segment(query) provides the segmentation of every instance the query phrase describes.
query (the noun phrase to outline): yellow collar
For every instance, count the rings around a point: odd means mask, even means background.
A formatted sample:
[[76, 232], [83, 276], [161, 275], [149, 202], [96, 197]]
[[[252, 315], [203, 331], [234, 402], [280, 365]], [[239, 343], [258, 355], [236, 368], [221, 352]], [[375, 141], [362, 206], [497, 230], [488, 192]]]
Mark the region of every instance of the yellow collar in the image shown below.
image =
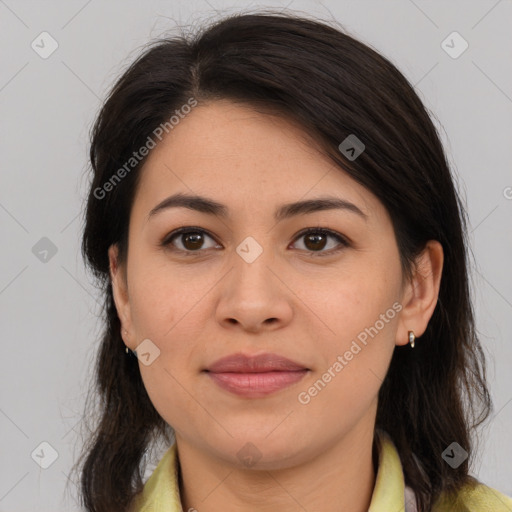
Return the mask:
[[[384, 512], [405, 510], [405, 489], [402, 468], [397, 450], [388, 435], [383, 431], [379, 431], [382, 447], [379, 453], [379, 465], [370, 507], [368, 512]], [[176, 443], [174, 443], [164, 455], [146, 483], [142, 494], [136, 501], [134, 510], [138, 512], [182, 512], [179, 491], [177, 468], [177, 462]]]
[[[387, 433], [381, 429], [377, 429], [380, 441], [378, 468], [370, 506], [368, 512], [416, 512], [412, 489], [404, 485], [404, 475], [398, 452], [393, 442]], [[142, 492], [135, 501], [132, 511], [137, 512], [183, 512], [179, 494], [177, 454], [175, 442], [164, 455], [146, 483]], [[476, 488], [463, 488], [453, 502], [442, 497], [432, 509], [436, 512], [451, 512], [455, 510], [462, 510], [472, 512], [512, 512], [512, 499], [505, 495], [479, 482]]]

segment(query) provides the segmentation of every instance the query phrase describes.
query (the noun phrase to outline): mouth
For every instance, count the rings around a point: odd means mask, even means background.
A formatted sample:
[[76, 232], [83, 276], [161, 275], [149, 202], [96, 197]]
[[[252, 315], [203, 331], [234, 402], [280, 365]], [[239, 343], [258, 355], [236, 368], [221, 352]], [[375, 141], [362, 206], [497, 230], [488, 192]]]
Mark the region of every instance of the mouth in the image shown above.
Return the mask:
[[293, 385], [303, 379], [310, 369], [301, 364], [279, 355], [273, 354], [263, 354], [256, 356], [249, 356], [239, 353], [218, 360], [207, 368], [203, 370], [214, 383], [223, 389], [239, 396], [254, 398], [263, 397]]

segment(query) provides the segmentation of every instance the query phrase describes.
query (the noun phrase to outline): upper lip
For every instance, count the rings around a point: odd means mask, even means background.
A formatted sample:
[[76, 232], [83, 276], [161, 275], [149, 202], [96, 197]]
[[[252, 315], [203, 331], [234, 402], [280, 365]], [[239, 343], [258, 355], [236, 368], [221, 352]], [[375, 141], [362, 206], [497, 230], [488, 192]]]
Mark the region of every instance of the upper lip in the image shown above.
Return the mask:
[[261, 373], [275, 371], [292, 371], [307, 370], [308, 368], [301, 364], [279, 355], [271, 353], [266, 353], [254, 356], [250, 356], [240, 353], [221, 358], [206, 368], [206, 371], [217, 373]]

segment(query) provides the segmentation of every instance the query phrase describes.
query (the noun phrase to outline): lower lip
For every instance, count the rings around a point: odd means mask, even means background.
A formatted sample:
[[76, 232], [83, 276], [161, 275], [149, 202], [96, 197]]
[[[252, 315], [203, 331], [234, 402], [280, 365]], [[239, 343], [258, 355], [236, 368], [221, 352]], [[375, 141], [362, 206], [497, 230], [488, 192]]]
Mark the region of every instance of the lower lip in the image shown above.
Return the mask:
[[261, 373], [219, 373], [207, 372], [211, 379], [220, 387], [237, 395], [255, 398], [265, 396], [285, 388], [299, 381], [304, 377], [308, 370], [301, 370], [297, 371], [277, 371]]

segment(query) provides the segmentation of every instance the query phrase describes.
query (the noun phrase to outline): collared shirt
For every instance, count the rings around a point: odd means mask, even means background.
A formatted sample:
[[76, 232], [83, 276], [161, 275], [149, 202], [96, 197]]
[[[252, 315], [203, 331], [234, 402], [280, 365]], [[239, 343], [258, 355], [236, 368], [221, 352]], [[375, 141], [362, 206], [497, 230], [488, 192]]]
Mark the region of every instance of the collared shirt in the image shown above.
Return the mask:
[[[397, 449], [388, 434], [382, 430], [378, 430], [380, 440], [378, 469], [374, 488], [368, 512], [417, 512], [413, 489], [404, 485], [404, 474]], [[183, 512], [179, 493], [177, 452], [175, 442], [166, 452], [145, 484], [143, 491], [136, 499], [132, 511], [137, 512]], [[463, 488], [459, 493], [455, 501], [447, 501], [442, 495], [434, 507], [432, 512], [512, 512], [512, 499], [496, 490], [481, 483], [475, 488]]]

